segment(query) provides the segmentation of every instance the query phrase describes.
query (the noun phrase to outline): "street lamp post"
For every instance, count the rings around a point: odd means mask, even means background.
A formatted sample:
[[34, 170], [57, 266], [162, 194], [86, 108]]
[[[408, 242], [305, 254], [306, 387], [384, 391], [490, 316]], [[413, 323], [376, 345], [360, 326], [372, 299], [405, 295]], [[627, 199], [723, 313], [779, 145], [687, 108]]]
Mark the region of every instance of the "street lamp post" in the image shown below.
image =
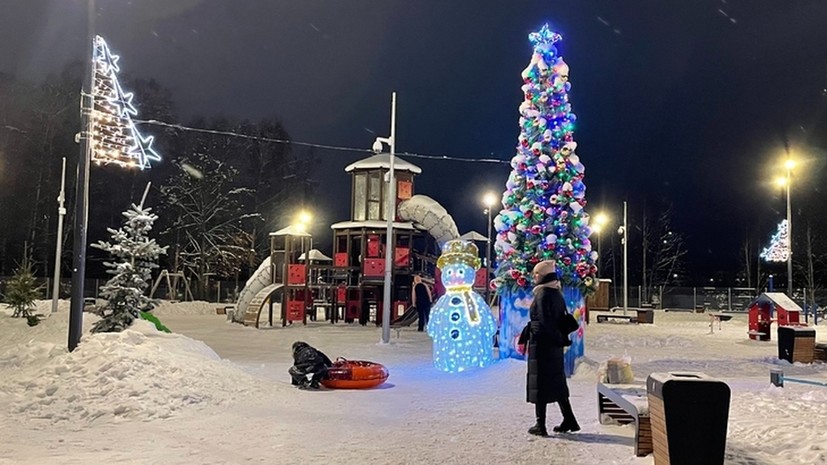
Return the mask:
[[789, 298], [793, 299], [793, 285], [792, 262], [792, 257], [793, 253], [792, 246], [792, 228], [791, 205], [791, 197], [790, 193], [792, 168], [794, 167], [794, 161], [789, 157], [784, 164], [787, 171], [786, 181], [785, 185], [786, 189], [787, 228], [787, 252], [788, 250], [787, 264], [788, 284], [787, 286]]
[[383, 143], [389, 145], [390, 149], [389, 156], [389, 171], [387, 177], [389, 185], [387, 199], [387, 215], [385, 261], [385, 272], [382, 315], [382, 334], [381, 343], [386, 344], [390, 343], [391, 297], [393, 271], [394, 239], [393, 223], [396, 215], [396, 201], [395, 164], [395, 136], [396, 114], [396, 92], [392, 92], [392, 103], [390, 137], [386, 138], [377, 137], [372, 147], [375, 152], [380, 153], [383, 148]]
[[64, 206], [65, 196], [66, 157], [62, 158], [62, 172], [60, 193], [57, 199], [59, 205], [58, 212], [58, 220], [55, 257], [54, 278], [52, 293], [52, 302], [51, 313], [53, 314], [57, 312], [59, 292], [60, 270], [62, 249], [63, 219], [67, 211]]
[[[79, 135], [80, 149], [76, 187], [74, 228], [72, 281], [68, 338], [68, 351], [73, 351], [80, 342], [82, 332], [87, 236], [89, 181], [92, 145], [91, 140], [91, 114], [94, 110], [93, 81], [94, 67], [92, 54], [87, 52], [84, 80], [81, 96], [81, 118], [82, 126]], [[88, 0], [88, 28], [87, 47], [94, 46], [96, 9], [94, 0]]]
[[618, 232], [620, 234], [623, 247], [623, 311], [625, 316], [628, 308], [628, 278], [627, 261], [628, 257], [627, 252], [627, 242], [628, 244], [627, 235], [628, 231], [627, 224], [627, 202], [623, 201], [623, 224], [619, 227]]
[[486, 302], [490, 303], [490, 287], [489, 283], [492, 268], [491, 263], [492, 237], [492, 209], [496, 202], [496, 198], [495, 194], [488, 192], [483, 199], [483, 202], [486, 207], [487, 219], [487, 233], [486, 256], [486, 289], [485, 294]]

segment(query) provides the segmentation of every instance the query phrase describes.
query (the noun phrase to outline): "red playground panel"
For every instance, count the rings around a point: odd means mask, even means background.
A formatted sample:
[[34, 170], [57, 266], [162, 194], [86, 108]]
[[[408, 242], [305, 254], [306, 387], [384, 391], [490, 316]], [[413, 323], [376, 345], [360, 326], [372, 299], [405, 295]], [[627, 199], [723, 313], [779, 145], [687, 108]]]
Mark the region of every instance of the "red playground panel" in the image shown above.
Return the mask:
[[287, 302], [287, 321], [304, 321], [305, 306], [305, 302], [292, 300]]
[[384, 275], [385, 269], [385, 258], [368, 258], [364, 260], [364, 264], [363, 275], [367, 277], [380, 277]]
[[298, 264], [292, 264], [288, 266], [288, 285], [304, 285], [306, 282], [306, 265]]

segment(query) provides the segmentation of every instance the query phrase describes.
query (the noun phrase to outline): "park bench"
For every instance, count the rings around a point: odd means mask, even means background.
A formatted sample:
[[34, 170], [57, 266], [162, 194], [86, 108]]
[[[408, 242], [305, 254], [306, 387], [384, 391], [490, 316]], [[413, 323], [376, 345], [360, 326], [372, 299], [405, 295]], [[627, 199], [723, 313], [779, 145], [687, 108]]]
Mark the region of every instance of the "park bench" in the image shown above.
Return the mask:
[[602, 323], [607, 322], [611, 319], [618, 320], [624, 320], [630, 323], [637, 323], [637, 318], [632, 316], [627, 315], [607, 314], [598, 314], [596, 318], [597, 323]]
[[635, 432], [634, 443], [635, 455], [641, 457], [653, 452], [652, 433], [649, 415], [648, 399], [645, 385], [613, 384], [597, 383], [598, 401], [598, 417], [600, 425], [613, 422], [623, 425], [634, 423]]
[[714, 323], [717, 322], [718, 324], [718, 329], [721, 330], [721, 322], [728, 321], [732, 319], [732, 315], [725, 314], [721, 313], [709, 313], [710, 321], [710, 332], [714, 331]]

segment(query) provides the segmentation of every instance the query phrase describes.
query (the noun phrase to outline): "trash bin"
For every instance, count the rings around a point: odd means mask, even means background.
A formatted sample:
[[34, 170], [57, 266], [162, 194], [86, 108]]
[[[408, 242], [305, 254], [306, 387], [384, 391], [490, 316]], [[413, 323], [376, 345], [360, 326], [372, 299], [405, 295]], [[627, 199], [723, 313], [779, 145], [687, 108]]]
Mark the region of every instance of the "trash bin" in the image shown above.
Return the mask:
[[779, 326], [777, 331], [778, 333], [778, 358], [789, 361], [791, 363], [797, 362], [810, 363], [814, 362], [815, 348], [815, 329], [803, 326]]
[[731, 392], [727, 384], [701, 373], [684, 372], [652, 373], [647, 380], [647, 386], [655, 465], [709, 465], [724, 464], [728, 417]]
[[640, 324], [654, 324], [654, 310], [650, 309], [637, 309], [637, 322]]

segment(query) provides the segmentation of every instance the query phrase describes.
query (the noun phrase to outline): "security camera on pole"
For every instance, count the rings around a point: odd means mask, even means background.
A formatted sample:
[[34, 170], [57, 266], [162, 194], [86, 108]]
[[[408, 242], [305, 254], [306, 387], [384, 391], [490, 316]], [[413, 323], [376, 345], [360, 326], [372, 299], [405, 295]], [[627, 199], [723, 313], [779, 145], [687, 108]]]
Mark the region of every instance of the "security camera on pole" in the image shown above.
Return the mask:
[[381, 343], [386, 344], [390, 343], [391, 294], [393, 273], [394, 241], [393, 223], [396, 215], [396, 203], [395, 162], [395, 151], [396, 93], [392, 92], [392, 105], [390, 138], [377, 137], [372, 147], [374, 152], [379, 153], [383, 150], [383, 143], [390, 147], [389, 158], [389, 171], [386, 179], [389, 184], [387, 199], [387, 214], [385, 261], [385, 270], [382, 315], [382, 334]]

